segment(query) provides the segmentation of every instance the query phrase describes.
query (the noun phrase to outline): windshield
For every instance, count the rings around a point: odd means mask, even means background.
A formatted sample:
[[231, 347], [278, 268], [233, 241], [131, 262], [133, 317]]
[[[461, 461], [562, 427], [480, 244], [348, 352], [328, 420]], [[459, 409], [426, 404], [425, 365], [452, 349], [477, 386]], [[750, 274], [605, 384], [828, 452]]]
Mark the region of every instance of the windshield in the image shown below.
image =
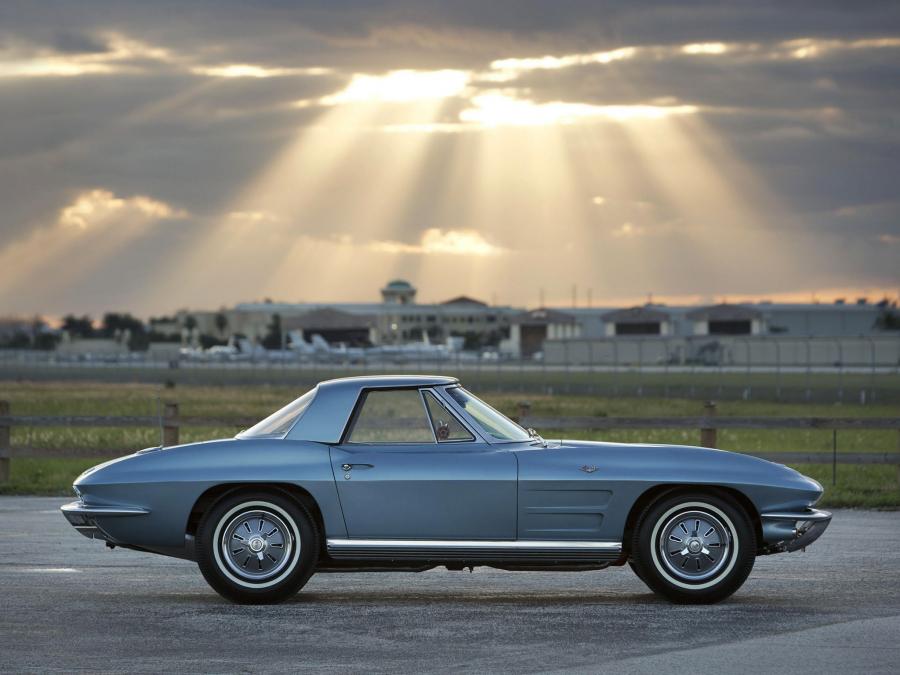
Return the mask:
[[316, 389], [313, 389], [271, 415], [267, 417], [252, 427], [238, 434], [237, 438], [257, 438], [261, 437], [272, 438], [283, 438], [311, 403], [315, 395]]
[[453, 398], [480, 426], [486, 433], [495, 439], [507, 441], [527, 441], [532, 439], [527, 431], [461, 387], [453, 387], [446, 389], [447, 394]]

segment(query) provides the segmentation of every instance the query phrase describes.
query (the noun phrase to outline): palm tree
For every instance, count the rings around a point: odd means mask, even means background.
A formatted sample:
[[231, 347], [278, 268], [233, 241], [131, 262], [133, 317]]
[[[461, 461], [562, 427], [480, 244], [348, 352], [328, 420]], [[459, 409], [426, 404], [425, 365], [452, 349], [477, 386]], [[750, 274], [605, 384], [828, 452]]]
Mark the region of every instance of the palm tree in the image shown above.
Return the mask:
[[220, 336], [220, 337], [224, 337], [225, 330], [228, 325], [228, 318], [221, 310], [215, 315], [214, 320], [215, 324]]

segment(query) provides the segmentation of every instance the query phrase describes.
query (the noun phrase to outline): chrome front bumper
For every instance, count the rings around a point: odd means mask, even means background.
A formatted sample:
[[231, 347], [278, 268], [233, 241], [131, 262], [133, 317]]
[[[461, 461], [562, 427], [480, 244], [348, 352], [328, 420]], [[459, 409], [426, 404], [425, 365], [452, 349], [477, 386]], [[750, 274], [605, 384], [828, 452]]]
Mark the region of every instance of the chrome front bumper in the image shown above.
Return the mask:
[[149, 510], [140, 507], [122, 506], [97, 506], [87, 505], [80, 501], [74, 501], [60, 507], [61, 512], [75, 529], [88, 538], [112, 541], [98, 522], [98, 519], [113, 517], [136, 516], [149, 514]]
[[809, 509], [801, 511], [762, 513], [760, 516], [762, 527], [764, 553], [790, 552], [804, 549], [819, 538], [831, 522], [832, 514], [828, 512], [816, 509]]

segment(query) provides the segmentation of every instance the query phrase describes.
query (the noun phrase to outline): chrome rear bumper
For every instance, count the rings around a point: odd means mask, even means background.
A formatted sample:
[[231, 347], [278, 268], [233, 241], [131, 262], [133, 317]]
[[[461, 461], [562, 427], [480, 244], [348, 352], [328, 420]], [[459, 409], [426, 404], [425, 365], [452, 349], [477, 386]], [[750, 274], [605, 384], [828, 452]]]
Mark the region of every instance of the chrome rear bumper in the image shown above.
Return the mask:
[[763, 553], [789, 552], [804, 549], [819, 538], [831, 522], [832, 514], [828, 512], [816, 509], [808, 509], [803, 511], [789, 512], [776, 512], [760, 514], [762, 524], [763, 544]]

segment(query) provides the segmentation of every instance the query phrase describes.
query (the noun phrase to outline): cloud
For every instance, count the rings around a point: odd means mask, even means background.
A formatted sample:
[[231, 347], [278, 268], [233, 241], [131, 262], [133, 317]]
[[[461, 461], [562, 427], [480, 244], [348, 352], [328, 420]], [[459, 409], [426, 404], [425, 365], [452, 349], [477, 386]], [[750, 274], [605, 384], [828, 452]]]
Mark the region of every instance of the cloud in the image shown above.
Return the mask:
[[369, 246], [371, 250], [384, 253], [401, 254], [432, 255], [436, 254], [445, 255], [457, 255], [483, 257], [500, 255], [506, 250], [491, 243], [478, 231], [469, 229], [455, 230], [442, 230], [438, 228], [431, 228], [424, 231], [419, 242], [414, 244], [388, 240], [372, 242]]
[[700, 54], [705, 55], [715, 55], [722, 54], [728, 51], [729, 47], [725, 43], [719, 42], [707, 42], [705, 43], [696, 43], [686, 44], [681, 46], [681, 51], [687, 54], [696, 55]]
[[118, 33], [111, 33], [104, 36], [104, 43], [98, 43], [90, 50], [86, 44], [74, 50], [75, 45], [63, 43], [54, 49], [16, 42], [0, 51], [0, 78], [65, 77], [74, 77], [88, 75], [109, 75], [126, 72], [136, 72], [142, 69], [141, 62], [169, 63], [174, 59], [170, 50], [143, 42]]
[[564, 101], [536, 102], [526, 99], [518, 98], [507, 93], [484, 93], [470, 99], [472, 106], [461, 111], [459, 117], [461, 121], [487, 127], [510, 126], [541, 126], [559, 124], [571, 124], [581, 120], [603, 119], [617, 121], [660, 119], [672, 115], [683, 115], [697, 112], [697, 107], [690, 105], [655, 105], [647, 104], [625, 105], [594, 105], [585, 103]]
[[168, 204], [143, 195], [137, 195], [126, 198], [116, 197], [111, 191], [103, 189], [94, 189], [80, 193], [72, 203], [62, 209], [59, 214], [58, 222], [60, 226], [85, 230], [101, 223], [107, 223], [115, 219], [125, 221], [136, 219], [151, 221], [166, 219], [185, 218], [189, 215], [186, 211], [174, 208]]
[[232, 211], [227, 214], [226, 218], [230, 221], [239, 223], [254, 224], [263, 224], [276, 223], [282, 220], [278, 215], [265, 211]]
[[804, 38], [766, 43], [743, 41], [726, 42], [718, 41], [688, 43], [679, 45], [651, 44], [625, 46], [606, 51], [498, 59], [491, 62], [489, 71], [481, 74], [481, 79], [487, 81], [508, 81], [516, 79], [524, 73], [545, 70], [556, 70], [595, 65], [607, 66], [638, 59], [653, 61], [673, 60], [683, 56], [694, 57], [731, 57], [734, 62], [764, 62], [820, 58], [837, 53], [868, 50], [900, 49], [900, 37], [882, 37], [880, 38], [851, 40], [839, 39]]
[[355, 103], [408, 102], [421, 100], [446, 98], [462, 94], [471, 76], [462, 70], [435, 70], [437, 71], [397, 70], [381, 75], [374, 75], [359, 73], [354, 74], [345, 88], [333, 94], [320, 98], [319, 103], [328, 106]]
[[225, 78], [249, 78], [262, 79], [274, 77], [297, 76], [314, 76], [328, 74], [332, 72], [330, 68], [317, 67], [299, 68], [269, 67], [252, 64], [240, 63], [242, 64], [229, 64], [213, 66], [194, 66], [189, 70], [194, 74], [210, 77]]
[[607, 64], [617, 61], [633, 58], [637, 52], [637, 47], [623, 47], [607, 51], [557, 56], [546, 55], [541, 57], [499, 59], [492, 62], [489, 67], [494, 70], [512, 73], [534, 70], [552, 70], [590, 64]]
[[[516, 303], [533, 301], [537, 287], [592, 286], [597, 298], [656, 292], [766, 292], [813, 287], [895, 285], [900, 216], [895, 177], [900, 174], [897, 73], [900, 3], [862, 3], [851, 12], [823, 2], [788, 7], [776, 0], [718, 6], [680, 3], [560, 2], [548, 13], [545, 1], [427, 3], [405, 0], [335, 3], [269, 3], [265, 10], [234, 0], [198, 0], [186, 17], [145, 2], [0, 4], [0, 201], [0, 253], [6, 267], [61, 242], [60, 260], [79, 260], [113, 235], [125, 240], [74, 283], [51, 286], [52, 264], [5, 275], [0, 304], [18, 311], [101, 311], [108, 306], [165, 311], [187, 302], [216, 306], [263, 292], [298, 298], [297, 288], [327, 289], [334, 299], [360, 299], [392, 274], [409, 273], [424, 289], [479, 284]], [[422, 242], [423, 222], [442, 233], [473, 231], [491, 246], [508, 245], [501, 256], [479, 257], [485, 277], [460, 279]], [[228, 279], [194, 263], [197, 255], [229, 271], [205, 245], [210, 240], [237, 261], [260, 260], [257, 278]], [[137, 195], [189, 214], [191, 227], [161, 227], [136, 201]], [[89, 215], [74, 209], [60, 227], [60, 214], [86, 192], [84, 185], [107, 191]], [[296, 241], [310, 252], [290, 261], [280, 286], [261, 286]], [[753, 226], [734, 227], [741, 210], [751, 210], [772, 238], [753, 243]], [[278, 173], [272, 200], [252, 190], [274, 168]], [[10, 248], [39, 229], [46, 234], [27, 247]], [[350, 244], [323, 241], [335, 230], [347, 233]], [[153, 275], [172, 278], [169, 291], [155, 289]], [[638, 247], [644, 266], [620, 251]], [[186, 257], [184, 277], [171, 261]], [[756, 198], [755, 182], [773, 199]], [[461, 254], [450, 268], [469, 264]], [[638, 200], [657, 205], [641, 211]]]

